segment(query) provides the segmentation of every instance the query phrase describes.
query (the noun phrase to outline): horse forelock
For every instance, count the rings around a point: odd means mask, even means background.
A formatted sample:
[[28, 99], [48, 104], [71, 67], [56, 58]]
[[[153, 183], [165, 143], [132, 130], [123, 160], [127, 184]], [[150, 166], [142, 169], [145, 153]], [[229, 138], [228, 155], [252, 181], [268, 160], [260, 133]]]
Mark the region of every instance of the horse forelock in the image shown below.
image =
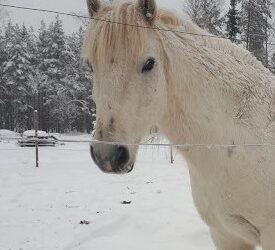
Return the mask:
[[[83, 56], [90, 60], [99, 67], [108, 65], [111, 62], [117, 57], [132, 58], [130, 59], [136, 60], [138, 56], [143, 50], [144, 39], [146, 34], [142, 28], [138, 28], [135, 26], [145, 26], [145, 23], [140, 14], [138, 13], [137, 8], [133, 3], [123, 3], [117, 6], [113, 6], [105, 11], [101, 11], [96, 17], [106, 21], [91, 21], [84, 46]], [[124, 24], [131, 24], [129, 25], [122, 25]]]
[[[91, 60], [99, 66], [105, 66], [117, 56], [122, 56], [126, 58], [130, 58], [134, 61], [137, 60], [144, 50], [144, 43], [149, 32], [158, 32], [149, 28], [159, 26], [148, 23], [145, 19], [135, 2], [121, 2], [113, 5], [111, 4], [104, 7], [96, 14], [95, 19], [100, 19], [105, 21], [100, 21], [92, 20], [88, 29], [84, 43], [82, 54], [83, 59]], [[173, 13], [166, 10], [158, 9], [156, 21], [160, 26], [164, 25], [173, 26], [178, 26], [182, 25], [182, 20]]]

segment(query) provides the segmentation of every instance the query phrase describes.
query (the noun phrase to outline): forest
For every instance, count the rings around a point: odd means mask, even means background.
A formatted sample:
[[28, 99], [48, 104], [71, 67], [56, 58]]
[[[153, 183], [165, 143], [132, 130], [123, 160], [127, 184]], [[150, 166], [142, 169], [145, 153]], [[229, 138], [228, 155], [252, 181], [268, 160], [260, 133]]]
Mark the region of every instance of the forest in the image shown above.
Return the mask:
[[92, 88], [91, 73], [86, 65], [81, 62], [80, 57], [82, 41], [84, 33], [84, 29], [80, 27], [78, 32], [65, 35], [62, 22], [59, 16], [56, 16], [55, 21], [46, 26], [43, 20], [40, 28], [36, 33], [31, 27], [27, 27], [9, 22], [6, 26], [4, 26], [0, 35], [0, 128], [3, 128], [19, 132], [32, 128], [33, 122], [33, 114], [34, 110], [38, 110], [39, 118], [39, 128], [47, 131], [64, 133], [72, 131], [89, 132], [93, 129], [93, 119], [95, 111], [95, 106], [92, 100]]
[[[61, 17], [57, 15], [53, 21], [47, 25], [42, 19], [39, 30], [35, 30], [31, 27], [9, 21], [4, 24], [0, 25], [0, 127], [19, 132], [33, 128], [33, 111], [38, 109], [39, 117], [39, 128], [46, 131], [65, 133], [74, 131], [91, 133], [94, 124], [96, 108], [92, 98], [92, 75], [88, 66], [82, 62], [80, 57], [83, 38], [87, 24], [80, 26], [78, 31], [70, 34], [65, 33]], [[215, 35], [229, 39], [250, 51], [256, 57], [275, 74], [275, 61], [274, 20], [273, 16], [274, 10], [274, 2], [269, 0], [231, 0], [228, 9], [224, 9], [223, 2], [219, 0], [188, 0], [183, 3], [183, 9], [197, 25]], [[0, 17], [9, 18], [5, 10], [0, 8]]]

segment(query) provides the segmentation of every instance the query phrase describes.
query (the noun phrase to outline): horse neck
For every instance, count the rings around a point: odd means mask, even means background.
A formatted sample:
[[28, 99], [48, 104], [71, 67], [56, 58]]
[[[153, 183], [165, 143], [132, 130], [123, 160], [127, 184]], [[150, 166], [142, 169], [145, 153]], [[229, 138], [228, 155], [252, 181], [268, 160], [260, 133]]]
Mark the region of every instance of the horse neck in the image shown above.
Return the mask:
[[[260, 63], [246, 52], [229, 43], [213, 43], [202, 46], [209, 42], [204, 38], [200, 41], [201, 47], [192, 39], [169, 34], [171, 37], [166, 38], [162, 44], [164, 53], [165, 71], [167, 86], [167, 109], [159, 125], [162, 131], [173, 144], [242, 144], [269, 143], [275, 136], [265, 130], [271, 125], [270, 113], [271, 97], [270, 83], [275, 79]], [[205, 148], [200, 148], [180, 147], [179, 149], [189, 163], [193, 170], [200, 170], [207, 174], [211, 172], [212, 167], [220, 165], [214, 160], [222, 159], [214, 156], [223, 152], [230, 158], [232, 154], [231, 148], [214, 148], [210, 151]], [[254, 153], [250, 158], [253, 162]]]
[[[167, 85], [167, 92], [168, 104], [167, 111], [162, 122], [161, 126], [168, 137], [173, 143], [217, 143], [224, 140], [222, 133], [218, 132], [225, 121], [224, 116], [221, 111], [221, 105], [226, 105], [226, 99], [221, 104], [219, 101], [221, 95], [220, 90], [212, 86], [205, 85], [213, 77], [211, 72], [206, 72], [205, 65], [196, 62], [197, 58], [191, 56], [196, 54], [195, 48], [191, 46], [187, 47], [186, 41], [177, 41], [178, 48], [172, 47], [168, 45], [165, 46], [167, 66], [166, 65]], [[196, 55], [198, 57], [204, 55]]]
[[[168, 104], [167, 111], [160, 125], [172, 143], [201, 143], [209, 144], [213, 143], [224, 144], [258, 142], [263, 138], [263, 128], [265, 128], [270, 124], [269, 113], [271, 97], [269, 91], [269, 85], [272, 79], [270, 73], [268, 73], [264, 67], [252, 57], [250, 64], [246, 67], [242, 67], [240, 73], [240, 65], [234, 61], [234, 57], [239, 60], [243, 60], [244, 65], [250, 59], [245, 51], [240, 49], [229, 43], [224, 44], [225, 50], [220, 42], [207, 44], [207, 46], [199, 45], [206, 41], [201, 37], [202, 41], [196, 42], [191, 38], [179, 36], [171, 32], [169, 37], [161, 40], [170, 41], [162, 43], [164, 53], [165, 69], [167, 77], [167, 94]], [[252, 139], [251, 135], [252, 133], [256, 135]]]

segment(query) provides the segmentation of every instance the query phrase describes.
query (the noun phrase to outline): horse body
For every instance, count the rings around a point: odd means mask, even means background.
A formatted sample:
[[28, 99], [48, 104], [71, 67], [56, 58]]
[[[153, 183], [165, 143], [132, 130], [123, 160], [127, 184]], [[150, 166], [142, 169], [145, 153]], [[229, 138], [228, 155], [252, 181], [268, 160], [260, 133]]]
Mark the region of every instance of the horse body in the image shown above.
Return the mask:
[[[193, 44], [197, 43], [199, 47], [201, 42], [189, 40], [191, 44], [183, 45], [177, 52], [168, 51], [174, 62], [173, 67], [175, 72], [170, 73], [178, 76], [169, 78], [173, 81], [168, 99], [168, 109], [160, 124], [161, 128], [172, 142], [176, 144], [184, 143], [221, 144], [233, 145], [271, 143], [274, 137], [269, 129], [272, 125], [270, 110], [272, 99], [269, 86], [272, 78], [258, 63], [242, 66], [242, 72], [237, 73], [241, 65], [231, 63], [230, 55], [224, 57], [225, 52], [221, 50], [215, 51], [214, 47], [200, 53], [204, 58], [192, 58], [200, 49]], [[207, 148], [184, 148], [179, 148], [189, 165], [192, 189], [194, 201], [201, 216], [210, 227], [215, 235], [216, 231], [242, 238], [246, 242], [251, 245], [261, 244], [261, 231], [271, 223], [274, 228], [275, 210], [275, 191], [274, 187], [275, 179], [274, 154], [270, 148], [265, 147]], [[207, 56], [211, 57], [212, 71], [208, 69], [209, 62]], [[186, 63], [177, 63], [177, 56], [179, 61], [186, 60]], [[224, 249], [235, 249], [230, 246]], [[238, 77], [247, 78], [245, 81]], [[257, 86], [259, 81], [262, 86]], [[245, 93], [249, 89], [249, 95]], [[181, 69], [176, 69], [177, 65]], [[228, 72], [219, 72], [223, 70]]]
[[[194, 36], [161, 29], [177, 29], [204, 35], [207, 34], [189, 21], [185, 21], [164, 10], [157, 10], [153, 0], [141, 0], [137, 3], [126, 2], [116, 6], [102, 5], [94, 0], [88, 0], [90, 15], [119, 22], [161, 28], [153, 30], [109, 23], [101, 23], [91, 24], [85, 43], [83, 53], [94, 67], [95, 72], [95, 99], [97, 106], [97, 118], [96, 139], [103, 140], [138, 143], [153, 125], [158, 125], [173, 144], [208, 144], [237, 145], [232, 147], [218, 147], [214, 146], [210, 148], [186, 146], [177, 148], [188, 162], [194, 202], [203, 220], [209, 225], [212, 237], [218, 250], [250, 250], [261, 244], [264, 250], [275, 249], [275, 159], [274, 148], [264, 146], [256, 147], [236, 146], [245, 144], [264, 144], [274, 142], [273, 101], [272, 88], [275, 80], [270, 72], [248, 52], [225, 40], [203, 36]], [[92, 145], [91, 153], [95, 161], [104, 172], [126, 173], [132, 170], [138, 148], [104, 145]]]

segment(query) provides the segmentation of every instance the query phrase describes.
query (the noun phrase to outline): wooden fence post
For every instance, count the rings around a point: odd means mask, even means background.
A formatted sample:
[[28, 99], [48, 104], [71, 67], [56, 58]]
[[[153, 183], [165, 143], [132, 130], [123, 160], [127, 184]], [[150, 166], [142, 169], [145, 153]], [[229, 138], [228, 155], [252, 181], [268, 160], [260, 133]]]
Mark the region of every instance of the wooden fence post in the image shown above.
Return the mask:
[[175, 163], [174, 162], [173, 149], [172, 145], [170, 148], [170, 154], [171, 164]]
[[34, 112], [34, 121], [35, 137], [35, 144], [36, 160], [36, 167], [39, 167], [39, 160], [38, 156], [39, 158], [38, 151], [38, 112], [36, 109]]

